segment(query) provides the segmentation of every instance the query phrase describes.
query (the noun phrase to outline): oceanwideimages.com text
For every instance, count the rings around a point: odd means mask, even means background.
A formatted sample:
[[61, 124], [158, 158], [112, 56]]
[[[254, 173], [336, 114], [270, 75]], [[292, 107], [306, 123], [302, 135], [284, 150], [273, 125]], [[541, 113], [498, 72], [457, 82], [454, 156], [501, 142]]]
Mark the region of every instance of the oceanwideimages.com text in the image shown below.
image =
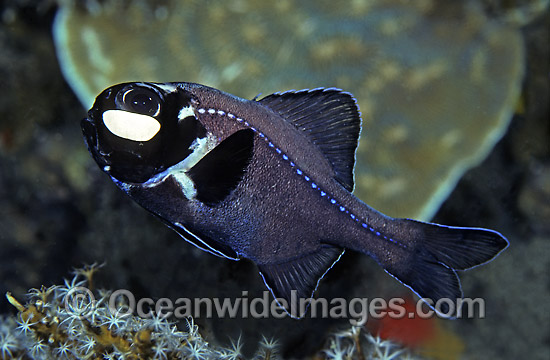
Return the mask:
[[[163, 298], [156, 299], [148, 298], [136, 298], [130, 290], [120, 289], [111, 293], [108, 297], [108, 310], [118, 317], [133, 315], [143, 318], [170, 318], [181, 319], [189, 317], [198, 318], [270, 318], [301, 317], [343, 319], [348, 319], [353, 326], [362, 326], [370, 319], [380, 319], [386, 317], [397, 319], [404, 318], [429, 318], [434, 317], [485, 318], [485, 300], [480, 298], [441, 299], [435, 303], [429, 299], [417, 300], [413, 311], [409, 306], [405, 306], [407, 300], [400, 298], [354, 298], [350, 299], [338, 298], [327, 299], [323, 298], [298, 298], [294, 290], [290, 302], [284, 299], [274, 299], [269, 291], [264, 291], [261, 297], [250, 297], [248, 291], [243, 291], [240, 298], [189, 298], [183, 297], [175, 299]], [[76, 314], [83, 316], [92, 311], [97, 304], [93, 293], [86, 287], [76, 287], [67, 293], [64, 300], [65, 308]]]

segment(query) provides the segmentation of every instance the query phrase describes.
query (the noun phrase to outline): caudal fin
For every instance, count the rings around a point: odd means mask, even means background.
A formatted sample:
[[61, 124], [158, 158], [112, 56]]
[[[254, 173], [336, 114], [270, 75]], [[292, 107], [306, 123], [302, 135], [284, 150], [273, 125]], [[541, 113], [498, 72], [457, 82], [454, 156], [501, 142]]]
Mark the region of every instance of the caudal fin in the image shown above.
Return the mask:
[[[488, 229], [453, 227], [421, 222], [410, 220], [398, 220], [405, 222], [415, 239], [409, 244], [407, 260], [389, 264], [383, 264], [386, 271], [410, 288], [422, 298], [431, 299], [432, 305], [437, 303], [436, 309], [442, 316], [451, 317], [456, 317], [457, 313], [456, 307], [450, 304], [457, 304], [456, 300], [463, 296], [459, 278], [455, 270], [466, 270], [489, 262], [508, 246], [508, 241], [499, 233]], [[440, 299], [451, 299], [444, 301]]]

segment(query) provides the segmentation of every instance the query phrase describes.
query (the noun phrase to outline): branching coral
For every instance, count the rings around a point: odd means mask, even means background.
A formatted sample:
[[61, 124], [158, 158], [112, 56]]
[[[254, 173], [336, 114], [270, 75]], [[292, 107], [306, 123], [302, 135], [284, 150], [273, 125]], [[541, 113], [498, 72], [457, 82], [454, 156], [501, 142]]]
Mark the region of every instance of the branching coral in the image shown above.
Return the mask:
[[321, 351], [327, 360], [369, 360], [414, 359], [421, 359], [414, 356], [407, 350], [388, 340], [384, 340], [379, 337], [371, 335], [365, 331], [364, 333], [360, 327], [353, 327], [348, 330], [335, 333], [330, 340], [327, 348]]
[[[29, 300], [25, 305], [15, 299], [10, 293], [6, 294], [7, 300], [19, 311], [17, 320], [8, 317], [0, 321], [0, 355], [2, 359], [15, 358], [30, 359], [51, 358], [80, 359], [243, 359], [241, 353], [242, 343], [240, 339], [227, 348], [212, 345], [202, 336], [192, 318], [187, 318], [184, 331], [179, 330], [175, 324], [162, 317], [146, 319], [131, 315], [122, 316], [109, 308], [108, 299], [111, 293], [107, 291], [97, 291], [95, 295], [89, 289], [97, 266], [91, 266], [83, 269], [75, 270], [73, 278], [64, 281], [63, 285], [31, 289], [28, 294]], [[276, 342], [265, 340], [260, 343], [255, 359], [277, 359]]]

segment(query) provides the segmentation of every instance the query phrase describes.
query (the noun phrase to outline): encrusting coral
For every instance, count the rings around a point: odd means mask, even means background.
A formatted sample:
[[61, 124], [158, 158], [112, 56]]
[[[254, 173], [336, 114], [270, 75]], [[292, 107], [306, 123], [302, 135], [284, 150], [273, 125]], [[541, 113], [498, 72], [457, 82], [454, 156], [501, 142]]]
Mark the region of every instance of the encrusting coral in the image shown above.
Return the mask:
[[465, 171], [482, 160], [506, 131], [519, 96], [524, 68], [523, 42], [518, 29], [505, 21], [487, 16], [480, 1], [443, 2], [439, 1], [362, 0], [344, 3], [332, 1], [292, 1], [260, 2], [240, 0], [202, 2], [134, 0], [126, 2], [106, 1], [62, 2], [53, 27], [56, 52], [65, 78], [87, 109], [103, 88], [125, 81], [181, 81], [202, 83], [244, 98], [285, 90], [321, 87], [338, 87], [350, 92], [356, 97], [363, 116], [363, 132], [357, 154], [356, 195], [373, 207], [392, 216], [429, 220]]

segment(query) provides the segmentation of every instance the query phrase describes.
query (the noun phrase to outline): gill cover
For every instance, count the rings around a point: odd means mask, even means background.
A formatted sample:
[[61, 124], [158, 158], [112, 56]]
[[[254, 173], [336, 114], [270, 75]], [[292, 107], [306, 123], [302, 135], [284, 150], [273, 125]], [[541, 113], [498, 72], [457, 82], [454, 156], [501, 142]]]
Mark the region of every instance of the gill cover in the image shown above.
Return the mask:
[[[81, 126], [90, 151], [98, 164], [104, 171], [119, 181], [129, 183], [142, 183], [171, 166], [183, 160], [191, 153], [190, 146], [195, 139], [205, 136], [206, 130], [194, 116], [194, 107], [197, 103], [190, 93], [176, 86], [172, 89], [158, 87], [153, 84], [137, 83], [125, 83], [108, 88], [98, 96], [86, 119], [82, 121]], [[186, 117], [178, 116], [181, 112]], [[186, 109], [185, 113], [180, 111]]]

